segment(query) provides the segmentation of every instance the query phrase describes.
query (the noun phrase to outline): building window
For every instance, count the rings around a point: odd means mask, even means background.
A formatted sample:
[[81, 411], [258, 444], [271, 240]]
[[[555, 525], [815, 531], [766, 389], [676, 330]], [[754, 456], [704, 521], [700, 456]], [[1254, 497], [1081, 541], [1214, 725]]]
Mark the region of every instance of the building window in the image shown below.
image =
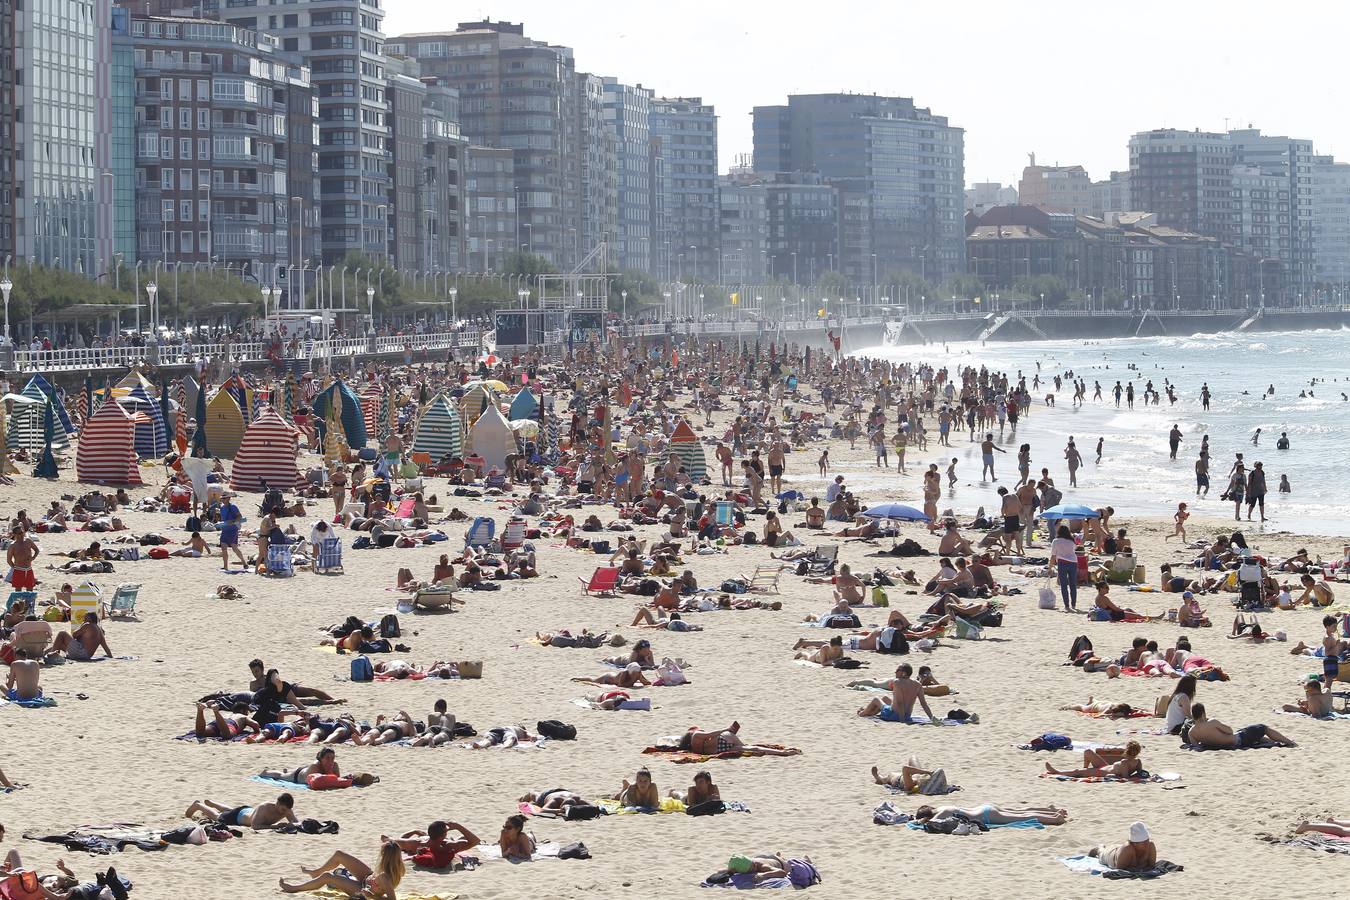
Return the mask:
[[162, 221], [169, 222], [174, 221], [175, 215], [175, 205], [173, 200], [163, 200], [161, 204], [161, 213]]
[[188, 160], [192, 159], [192, 140], [189, 138], [179, 138], [179, 158], [183, 160]]
[[168, 167], [161, 169], [161, 189], [166, 190], [173, 190], [174, 186], [174, 170]]
[[185, 253], [193, 253], [193, 232], [189, 231], [183, 231], [180, 235], [180, 252]]
[[210, 110], [206, 108], [199, 108], [197, 111], [197, 129], [205, 131], [210, 129]]
[[202, 222], [210, 222], [210, 202], [205, 200], [200, 200], [198, 203], [198, 220]]
[[198, 160], [209, 160], [211, 157], [211, 138], [198, 138]]
[[179, 217], [182, 222], [191, 222], [193, 219], [193, 201], [189, 200], [182, 200], [179, 205]]
[[184, 191], [191, 191], [193, 178], [192, 169], [187, 168], [179, 169], [179, 188]]

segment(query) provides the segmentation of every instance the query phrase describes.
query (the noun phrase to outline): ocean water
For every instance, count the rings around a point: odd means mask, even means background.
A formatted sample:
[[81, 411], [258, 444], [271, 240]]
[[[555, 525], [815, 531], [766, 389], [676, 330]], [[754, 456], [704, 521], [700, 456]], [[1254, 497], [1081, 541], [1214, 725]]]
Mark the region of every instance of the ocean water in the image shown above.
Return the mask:
[[[1341, 394], [1350, 395], [1350, 330], [1284, 333], [1226, 334], [1077, 341], [958, 343], [861, 349], [857, 355], [931, 364], [941, 367], [987, 366], [993, 370], [1026, 375], [1029, 388], [1040, 364], [1041, 389], [1033, 389], [1032, 414], [999, 438], [1008, 455], [995, 455], [1000, 484], [1016, 482], [1016, 447], [1031, 443], [1033, 474], [1046, 466], [1068, 502], [1114, 506], [1119, 514], [1170, 517], [1181, 500], [1202, 517], [1233, 517], [1233, 504], [1220, 501], [1235, 453], [1243, 452], [1246, 465], [1263, 461], [1268, 485], [1266, 530], [1350, 536], [1350, 405]], [[904, 486], [917, 496], [919, 470], [936, 461], [944, 474], [952, 456], [958, 458], [959, 487], [940, 504], [971, 513], [980, 505], [997, 510], [996, 485], [979, 484], [980, 458], [966, 431], [952, 436], [953, 449], [936, 447], [936, 425], [931, 423], [928, 452], [909, 451]], [[1056, 395], [1056, 408], [1045, 407], [1044, 396], [1054, 390], [1053, 376], [1071, 371], [1087, 381], [1087, 404], [1075, 410], [1069, 380]], [[1211, 488], [1207, 499], [1196, 500], [1194, 467], [1203, 435], [1209, 435]], [[1063, 451], [1071, 435], [1085, 460], [1076, 489], [1069, 488]], [[1135, 384], [1134, 410], [1116, 406], [1111, 390], [1116, 381]], [[1174, 422], [1185, 436], [1175, 461], [1169, 459], [1168, 434]], [[1143, 405], [1143, 388], [1149, 379], [1162, 396], [1160, 405]], [[1208, 412], [1201, 407], [1201, 384], [1208, 383], [1212, 397]], [[1281, 475], [1287, 475], [1293, 491], [1287, 495], [1277, 492]], [[1275, 449], [1280, 432], [1288, 432], [1290, 450]], [[1101, 464], [1094, 463], [1097, 439], [1105, 439]], [[1166, 382], [1175, 384], [1176, 403], [1168, 403]], [[1093, 401], [1094, 380], [1102, 384], [1102, 400]], [[1255, 429], [1262, 429], [1259, 444], [1252, 446]]]

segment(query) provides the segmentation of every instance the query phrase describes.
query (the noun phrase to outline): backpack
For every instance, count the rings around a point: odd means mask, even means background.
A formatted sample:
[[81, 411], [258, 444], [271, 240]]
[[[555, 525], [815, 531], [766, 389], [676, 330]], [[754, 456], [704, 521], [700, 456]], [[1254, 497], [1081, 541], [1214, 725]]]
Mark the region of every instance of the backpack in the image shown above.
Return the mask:
[[591, 855], [583, 842], [575, 842], [577, 843], [567, 844], [560, 849], [558, 855], [558, 859], [590, 859]]
[[169, 552], [162, 547], [153, 547], [147, 554], [150, 559], [155, 559], [160, 560], [169, 558]]
[[1085, 635], [1081, 635], [1074, 639], [1069, 652], [1069, 659], [1076, 663], [1085, 651], [1092, 651], [1093, 647], [1089, 638]]
[[721, 814], [726, 812], [726, 807], [724, 801], [720, 800], [709, 800], [686, 807], [685, 811], [687, 815], [694, 816], [704, 816]]
[[575, 740], [577, 735], [577, 729], [573, 726], [557, 720], [542, 720], [537, 723], [537, 731], [541, 736], [558, 740]]
[[810, 568], [808, 561], [805, 558], [798, 561], [794, 574], [798, 576], [804, 576], [809, 574]]
[[639, 583], [637, 593], [643, 596], [654, 596], [659, 593], [661, 585], [656, 579], [648, 578], [644, 578]]
[[355, 657], [351, 662], [350, 673], [351, 682], [366, 682], [373, 681], [374, 675], [373, 666], [368, 657], [363, 655]]
[[596, 818], [603, 814], [603, 808], [588, 804], [576, 804], [565, 807], [563, 816], [564, 820], [572, 821], [579, 820], [587, 820]]
[[821, 878], [815, 866], [807, 860], [798, 858], [788, 859], [788, 878], [791, 884], [798, 888], [805, 888], [820, 883]]
[[397, 638], [401, 636], [399, 621], [395, 614], [386, 614], [381, 619], [379, 625], [379, 633], [382, 638]]
[[348, 635], [355, 631], [359, 631], [366, 624], [358, 617], [349, 615], [343, 624], [330, 628], [329, 632], [331, 636], [340, 638]]
[[864, 666], [864, 662], [858, 659], [849, 657], [841, 657], [833, 661], [833, 668], [850, 670], [860, 668]]
[[1033, 750], [1042, 751], [1052, 751], [1072, 748], [1072, 739], [1064, 735], [1053, 733], [1045, 733], [1031, 740], [1030, 745]]

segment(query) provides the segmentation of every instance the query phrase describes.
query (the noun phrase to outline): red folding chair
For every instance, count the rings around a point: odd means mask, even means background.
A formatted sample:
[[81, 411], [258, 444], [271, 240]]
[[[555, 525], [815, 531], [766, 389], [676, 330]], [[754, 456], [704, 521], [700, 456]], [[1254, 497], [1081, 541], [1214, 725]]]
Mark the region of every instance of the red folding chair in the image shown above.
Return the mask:
[[604, 566], [596, 568], [589, 580], [578, 578], [583, 586], [583, 592], [588, 595], [612, 595], [616, 592], [619, 575], [618, 567]]

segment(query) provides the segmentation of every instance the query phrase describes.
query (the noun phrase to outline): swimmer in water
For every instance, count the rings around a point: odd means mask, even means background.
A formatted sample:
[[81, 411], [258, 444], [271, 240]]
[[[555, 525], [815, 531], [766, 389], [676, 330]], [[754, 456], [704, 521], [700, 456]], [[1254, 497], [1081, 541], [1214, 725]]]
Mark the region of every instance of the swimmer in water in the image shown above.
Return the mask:
[[1278, 491], [1283, 494], [1288, 494], [1292, 492], [1291, 486], [1289, 482], [1287, 474], [1281, 474]]

